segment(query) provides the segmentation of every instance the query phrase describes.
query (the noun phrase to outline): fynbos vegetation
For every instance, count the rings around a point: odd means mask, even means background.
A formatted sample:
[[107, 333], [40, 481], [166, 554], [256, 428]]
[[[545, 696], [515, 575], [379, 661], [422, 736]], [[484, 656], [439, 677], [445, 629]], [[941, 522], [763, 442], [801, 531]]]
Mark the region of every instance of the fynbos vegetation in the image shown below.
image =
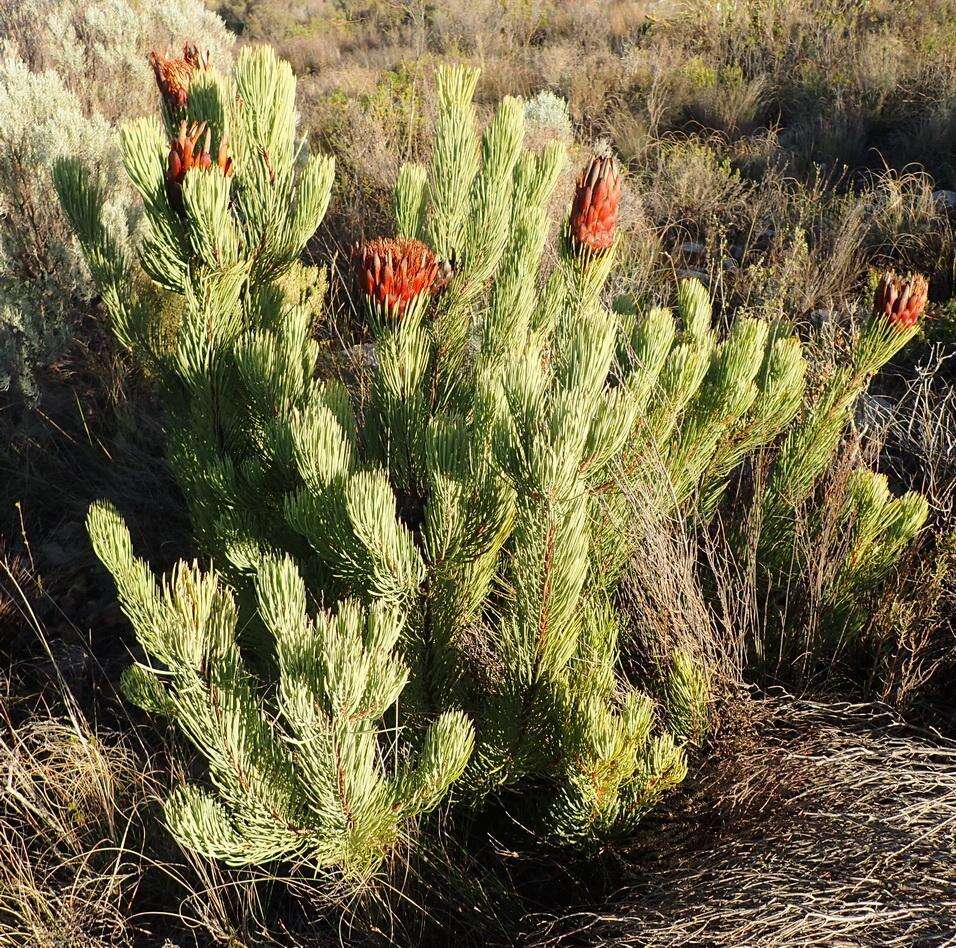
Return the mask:
[[[881, 12], [754, 3], [730, 12], [702, 3], [652, 16], [603, 0], [589, 13], [559, 2], [478, 22], [443, 7], [302, 6], [326, 27], [326, 71], [374, 25], [384, 37], [366, 64], [372, 83], [326, 88], [284, 33], [294, 63], [252, 39], [273, 20], [267, 3], [226, 11], [245, 37], [233, 59], [220, 21], [186, 0], [175, 8], [114, 7], [123, 42], [104, 39], [100, 7], [14, 18], [0, 123], [45, 152], [10, 149], [0, 187], [35, 197], [0, 222], [22, 312], [44, 300], [60, 314], [17, 355], [21, 390], [7, 424], [12, 525], [4, 542], [0, 621], [9, 628], [7, 794], [0, 802], [0, 849], [6, 852], [0, 930], [11, 943], [133, 944], [188, 937], [203, 943], [368, 944], [716, 943], [847, 940], [886, 945], [944, 938], [956, 914], [947, 892], [953, 821], [952, 705], [956, 435], [951, 394], [951, 233], [941, 164], [876, 171], [862, 158], [839, 176], [821, 168], [810, 80], [837, 55], [819, 29], [868, 43]], [[879, 108], [848, 78], [833, 114], [888, 118], [940, 72], [901, 71]], [[541, 80], [562, 42], [591, 70], [589, 87]], [[83, 135], [54, 134], [42, 88], [71, 103]], [[787, 877], [774, 896], [742, 863]], [[826, 811], [825, 844], [802, 824]], [[467, 62], [474, 44], [492, 70]]]

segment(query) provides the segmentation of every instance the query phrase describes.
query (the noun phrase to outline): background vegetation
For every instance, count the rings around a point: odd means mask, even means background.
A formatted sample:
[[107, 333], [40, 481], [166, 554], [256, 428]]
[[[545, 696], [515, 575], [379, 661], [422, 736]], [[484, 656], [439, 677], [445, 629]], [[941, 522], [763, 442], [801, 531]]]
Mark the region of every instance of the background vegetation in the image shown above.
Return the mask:
[[[544, 0], [223, 2], [118, 0], [88, 3], [0, 0], [0, 491], [4, 789], [0, 798], [0, 944], [77, 945], [444, 943], [450, 935], [479, 944], [720, 944], [854, 941], [866, 944], [942, 943], [956, 935], [954, 708], [952, 696], [956, 602], [956, 240], [956, 4], [948, 0], [748, 0], [738, 3]], [[729, 556], [727, 532], [749, 514], [743, 503], [711, 531], [687, 530], [634, 511], [649, 557], [632, 565], [635, 607], [660, 621], [659, 635], [714, 636], [722, 655], [739, 656], [747, 643], [765, 642], [764, 660], [731, 680], [714, 712], [716, 731], [682, 795], [659, 810], [629, 846], [580, 865], [521, 833], [462, 841], [451, 829], [420, 860], [401, 859], [373, 897], [337, 900], [299, 876], [223, 869], [174, 846], [158, 821], [158, 802], [181, 777], [181, 744], [129, 709], [114, 690], [134, 642], [80, 524], [91, 499], [108, 496], [125, 513], [138, 549], [161, 568], [191, 549], [186, 516], [161, 450], [164, 418], [149, 377], [132, 367], [105, 332], [103, 312], [53, 195], [49, 169], [59, 155], [77, 154], [120, 182], [117, 125], [156, 108], [148, 51], [176, 52], [189, 38], [225, 69], [235, 46], [267, 41], [295, 65], [302, 130], [338, 162], [332, 204], [306, 256], [344, 272], [351, 243], [389, 229], [392, 187], [401, 162], [426, 159], [435, 119], [434, 66], [449, 61], [483, 66], [476, 99], [485, 119], [505, 94], [523, 95], [532, 146], [560, 139], [580, 161], [593, 151], [612, 150], [626, 170], [622, 254], [611, 291], [645, 303], [672, 302], [675, 276], [696, 276], [708, 286], [722, 327], [736, 314], [784, 318], [805, 341], [815, 392], [830, 378], [867, 303], [878, 268], [916, 269], [930, 276], [931, 300], [926, 328], [878, 377], [860, 402], [796, 535], [803, 566], [772, 592], [758, 581], [755, 562]], [[888, 475], [893, 491], [920, 490], [930, 503], [929, 523], [903, 563], [868, 598], [858, 648], [825, 648], [825, 606], [844, 549], [838, 528], [849, 473], [862, 459]], [[335, 290], [316, 334], [330, 353], [369, 342], [364, 323]], [[120, 191], [105, 210], [134, 237], [140, 222], [133, 193]], [[564, 207], [574, 185], [570, 172], [556, 188], [555, 207]]]

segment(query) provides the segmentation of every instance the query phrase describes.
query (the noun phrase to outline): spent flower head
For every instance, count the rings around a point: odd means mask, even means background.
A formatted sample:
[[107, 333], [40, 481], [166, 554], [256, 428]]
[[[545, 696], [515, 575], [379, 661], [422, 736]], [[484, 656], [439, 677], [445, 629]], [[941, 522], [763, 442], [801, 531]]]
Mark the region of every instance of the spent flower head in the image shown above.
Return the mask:
[[203, 70], [209, 68], [209, 53], [201, 54], [196, 45], [188, 42], [183, 47], [182, 57], [167, 57], [152, 50], [149, 60], [155, 75], [157, 84], [165, 104], [171, 112], [176, 113], [185, 108], [188, 100], [188, 90], [193, 74], [198, 70]]

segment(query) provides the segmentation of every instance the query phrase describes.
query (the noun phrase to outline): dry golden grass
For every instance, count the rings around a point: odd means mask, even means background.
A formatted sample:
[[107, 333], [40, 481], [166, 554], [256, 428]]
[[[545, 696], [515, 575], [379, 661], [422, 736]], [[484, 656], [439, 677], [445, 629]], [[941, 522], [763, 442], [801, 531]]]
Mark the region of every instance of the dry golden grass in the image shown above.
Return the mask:
[[665, 825], [670, 845], [659, 850], [653, 837], [635, 855], [631, 883], [606, 904], [556, 917], [539, 917], [526, 944], [547, 948], [577, 945], [680, 946], [881, 945], [948, 944], [956, 933], [956, 870], [951, 855], [956, 839], [956, 743], [910, 728], [880, 706], [813, 703], [779, 697], [750, 706], [755, 722], [727, 744], [725, 757], [696, 790], [704, 798], [696, 819], [678, 816]]
[[0, 944], [50, 946], [73, 944], [81, 946], [133, 944], [128, 914], [142, 871], [142, 857], [136, 849], [143, 812], [151, 797], [151, 775], [121, 739], [106, 744], [77, 716], [64, 719], [46, 717], [39, 708], [18, 726], [13, 724], [7, 710], [7, 724], [0, 745], [3, 786], [0, 796]]

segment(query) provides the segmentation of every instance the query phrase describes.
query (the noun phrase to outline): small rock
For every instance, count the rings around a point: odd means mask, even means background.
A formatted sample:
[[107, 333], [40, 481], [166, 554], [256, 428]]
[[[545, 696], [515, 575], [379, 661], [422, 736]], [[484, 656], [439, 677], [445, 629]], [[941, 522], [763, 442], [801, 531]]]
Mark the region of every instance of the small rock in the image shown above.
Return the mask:
[[705, 270], [686, 268], [677, 270], [677, 274], [678, 279], [697, 279], [706, 286], [709, 282], [710, 278], [708, 273]]
[[687, 257], [704, 257], [706, 254], [706, 246], [698, 242], [683, 242], [678, 248], [680, 253]]
[[948, 213], [956, 212], [956, 190], [939, 189], [933, 192], [933, 200], [939, 209]]

